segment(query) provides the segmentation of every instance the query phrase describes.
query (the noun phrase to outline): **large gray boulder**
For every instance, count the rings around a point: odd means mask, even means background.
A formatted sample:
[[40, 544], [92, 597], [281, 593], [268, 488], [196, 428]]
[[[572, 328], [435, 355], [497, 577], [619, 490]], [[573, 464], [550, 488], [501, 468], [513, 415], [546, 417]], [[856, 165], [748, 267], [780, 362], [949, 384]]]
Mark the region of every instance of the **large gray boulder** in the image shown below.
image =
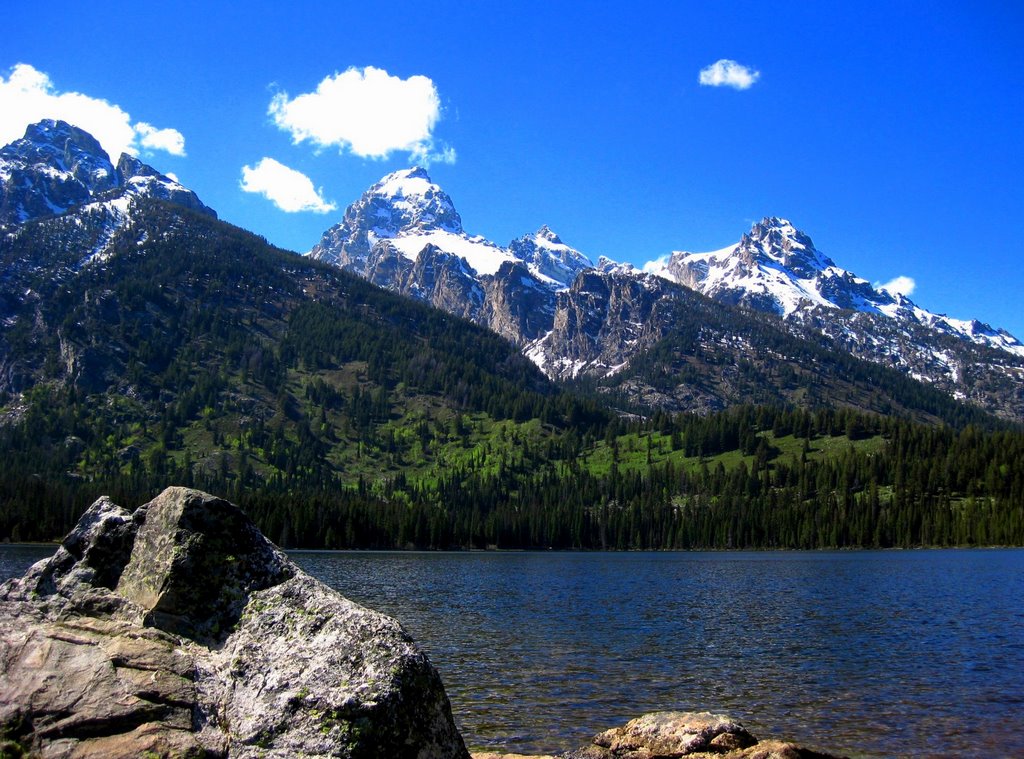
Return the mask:
[[349, 601], [295, 567], [233, 504], [194, 490], [172, 487], [132, 514], [103, 497], [93, 504], [53, 556], [35, 565], [23, 577], [0, 585], [0, 755], [54, 757], [385, 757], [425, 759], [468, 759], [438, 673], [396, 621]]

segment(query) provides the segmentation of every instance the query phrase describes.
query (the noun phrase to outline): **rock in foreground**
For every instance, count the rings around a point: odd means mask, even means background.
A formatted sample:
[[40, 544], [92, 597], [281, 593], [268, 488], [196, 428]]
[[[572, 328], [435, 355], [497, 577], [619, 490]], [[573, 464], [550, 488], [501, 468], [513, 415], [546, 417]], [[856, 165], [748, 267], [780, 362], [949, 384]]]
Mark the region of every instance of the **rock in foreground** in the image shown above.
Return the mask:
[[469, 756], [453, 722], [450, 706], [437, 672], [396, 621], [353, 603], [299, 570], [233, 504], [193, 490], [170, 488], [132, 514], [103, 497], [92, 505], [52, 558], [34, 565], [23, 578], [0, 585], [0, 755], [55, 757], [185, 756], [190, 757], [388, 757], [416, 759], [465, 759]]

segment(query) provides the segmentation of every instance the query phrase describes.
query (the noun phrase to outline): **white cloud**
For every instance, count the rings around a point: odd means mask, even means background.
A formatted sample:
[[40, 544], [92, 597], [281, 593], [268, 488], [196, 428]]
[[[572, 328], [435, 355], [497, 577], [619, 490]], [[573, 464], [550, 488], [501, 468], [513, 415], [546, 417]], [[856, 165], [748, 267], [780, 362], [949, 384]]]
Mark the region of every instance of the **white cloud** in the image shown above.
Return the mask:
[[729, 59], [721, 59], [701, 70], [699, 74], [699, 84], [707, 86], [727, 86], [739, 90], [749, 89], [761, 76], [760, 72]]
[[178, 130], [170, 128], [158, 129], [145, 122], [137, 122], [134, 127], [142, 148], [150, 150], [162, 150], [174, 155], [185, 156], [184, 137]]
[[49, 76], [28, 64], [20, 63], [12, 68], [6, 80], [0, 75], [0, 145], [5, 145], [22, 137], [27, 126], [44, 119], [56, 119], [65, 121], [85, 130], [95, 137], [115, 163], [123, 151], [135, 156], [142, 150], [163, 150], [176, 155], [184, 155], [184, 137], [175, 129], [159, 129], [141, 121], [132, 126], [130, 115], [118, 105], [77, 92], [61, 92], [55, 89]]
[[658, 258], [644, 263], [642, 271], [653, 274], [661, 274], [664, 270], [668, 263], [670, 258], [670, 254], [666, 254]]
[[291, 98], [283, 92], [273, 96], [268, 111], [277, 126], [290, 134], [295, 144], [308, 140], [320, 148], [334, 146], [364, 158], [385, 158], [395, 151], [408, 152], [413, 159], [422, 163], [455, 161], [455, 151], [449, 147], [435, 148], [432, 134], [441, 112], [438, 91], [430, 78], [418, 75], [403, 79], [371, 66], [364, 69], [351, 68], [323, 79], [314, 91]]
[[884, 283], [874, 283], [875, 289], [887, 291], [892, 295], [900, 294], [906, 296], [911, 295], [916, 288], [916, 283], [914, 279], [910, 277], [901, 275], [894, 278], [888, 282]]
[[260, 194], [270, 200], [281, 210], [290, 213], [309, 211], [317, 213], [327, 213], [337, 208], [335, 204], [324, 200], [321, 190], [316, 190], [309, 177], [299, 171], [292, 169], [269, 157], [264, 157], [254, 166], [243, 166], [242, 171], [241, 189], [247, 192]]

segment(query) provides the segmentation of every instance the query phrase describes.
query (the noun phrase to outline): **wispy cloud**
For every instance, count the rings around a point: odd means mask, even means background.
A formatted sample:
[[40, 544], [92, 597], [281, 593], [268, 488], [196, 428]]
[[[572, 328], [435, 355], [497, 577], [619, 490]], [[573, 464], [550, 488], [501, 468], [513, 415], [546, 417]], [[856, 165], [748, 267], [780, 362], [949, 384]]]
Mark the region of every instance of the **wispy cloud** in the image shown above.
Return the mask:
[[0, 146], [23, 137], [26, 126], [44, 119], [56, 119], [66, 121], [92, 134], [115, 162], [123, 152], [135, 155], [142, 151], [162, 150], [174, 155], [185, 156], [185, 138], [178, 130], [167, 128], [159, 129], [145, 122], [132, 123], [130, 115], [118, 105], [77, 92], [61, 92], [54, 87], [49, 75], [24, 62], [11, 67], [8, 78], [0, 77]]
[[730, 59], [721, 59], [701, 70], [699, 74], [699, 84], [706, 86], [727, 86], [739, 90], [749, 89], [761, 76], [760, 71], [750, 68]]
[[364, 69], [352, 68], [325, 78], [314, 91], [291, 98], [284, 92], [274, 95], [268, 111], [277, 126], [290, 134], [294, 143], [309, 141], [319, 148], [334, 146], [365, 158], [385, 158], [394, 152], [407, 152], [418, 163], [444, 162], [453, 163], [456, 159], [454, 148], [434, 146], [433, 131], [441, 116], [440, 99], [433, 81], [425, 76], [418, 75], [403, 79], [371, 66]]
[[254, 166], [243, 166], [242, 171], [241, 189], [247, 192], [263, 195], [277, 206], [280, 210], [290, 213], [309, 211], [317, 213], [327, 213], [336, 209], [336, 204], [326, 201], [322, 195], [322, 190], [317, 190], [308, 176], [296, 170], [292, 169], [269, 157], [264, 157]]
[[908, 276], [901, 275], [896, 277], [889, 281], [884, 283], [874, 283], [875, 289], [887, 291], [892, 295], [900, 294], [906, 296], [911, 295], [916, 288], [916, 283], [914, 279]]

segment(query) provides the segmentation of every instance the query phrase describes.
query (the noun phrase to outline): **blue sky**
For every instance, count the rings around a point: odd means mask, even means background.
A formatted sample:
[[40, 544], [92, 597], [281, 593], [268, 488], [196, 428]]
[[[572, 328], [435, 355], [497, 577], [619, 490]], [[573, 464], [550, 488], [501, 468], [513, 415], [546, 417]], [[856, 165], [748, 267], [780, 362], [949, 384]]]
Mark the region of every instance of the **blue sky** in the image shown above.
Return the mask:
[[[0, 62], [0, 133], [33, 110], [17, 98], [79, 94], [78, 106], [105, 100], [111, 135], [158, 169], [175, 175], [225, 218], [293, 251], [307, 251], [366, 187], [389, 172], [428, 159], [431, 176], [452, 196], [467, 230], [503, 244], [546, 223], [595, 261], [600, 254], [639, 265], [674, 250], [712, 250], [733, 243], [763, 215], [786, 216], [838, 264], [875, 283], [908, 276], [917, 286], [910, 297], [926, 308], [961, 318], [980, 318], [1024, 338], [1024, 217], [1024, 7], [1019, 2], [686, 3], [336, 3], [47, 3], [44, 11], [22, 2], [7, 8]], [[749, 80], [701, 85], [700, 72], [722, 60], [736, 61]], [[262, 190], [294, 186], [293, 198], [273, 202]], [[321, 88], [330, 96], [301, 99]]]

